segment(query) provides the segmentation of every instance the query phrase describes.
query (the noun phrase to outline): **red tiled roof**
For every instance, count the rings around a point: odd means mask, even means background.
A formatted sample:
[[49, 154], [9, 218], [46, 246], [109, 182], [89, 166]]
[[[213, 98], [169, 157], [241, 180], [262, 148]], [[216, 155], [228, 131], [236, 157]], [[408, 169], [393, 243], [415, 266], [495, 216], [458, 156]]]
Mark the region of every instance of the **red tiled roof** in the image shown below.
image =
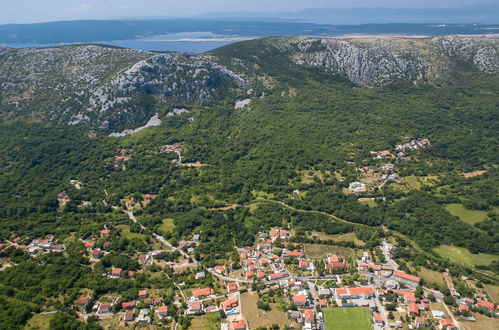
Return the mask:
[[293, 302], [296, 303], [306, 303], [307, 301], [307, 297], [304, 295], [295, 295], [293, 298]]
[[375, 316], [374, 314], [374, 319], [375, 323], [377, 321], [383, 321], [383, 319], [382, 315], [378, 314], [377, 314]]
[[408, 307], [409, 307], [409, 313], [418, 314], [419, 316], [419, 310], [418, 306], [414, 303], [410, 303]]
[[359, 294], [368, 295], [373, 294], [373, 289], [369, 287], [353, 287], [348, 289], [351, 295], [355, 295]]
[[111, 273], [113, 275], [120, 275], [122, 271], [122, 269], [120, 268], [114, 268]]
[[346, 264], [343, 262], [336, 262], [334, 263], [330, 263], [325, 266], [329, 269], [339, 269], [344, 268]]
[[147, 290], [141, 290], [138, 292], [138, 296], [147, 296]]
[[167, 306], [163, 306], [165, 305], [161, 306], [157, 309], [158, 314], [159, 313], [167, 313], [168, 309]]
[[490, 309], [494, 309], [495, 307], [496, 306], [492, 303], [487, 301], [482, 300], [478, 300], [477, 303], [478, 306], [481, 307], [487, 308]]
[[313, 321], [314, 319], [314, 313], [312, 309], [308, 309], [304, 310], [305, 319], [308, 321]]
[[333, 256], [329, 256], [328, 259], [329, 263], [336, 263], [340, 261], [340, 257], [336, 255], [331, 255]]
[[242, 320], [233, 321], [232, 324], [234, 330], [242, 330], [246, 329], [246, 328], [244, 320], [240, 319]]
[[343, 288], [339, 288], [335, 290], [337, 295], [345, 295], [347, 294], [347, 290]]
[[462, 311], [469, 310], [469, 307], [466, 305], [461, 305], [463, 304], [459, 305], [459, 310]]
[[201, 289], [198, 289], [192, 290], [192, 294], [196, 297], [203, 296], [207, 296], [213, 294], [213, 290], [210, 288], [205, 288]]
[[420, 282], [420, 278], [416, 276], [408, 274], [402, 271], [396, 271], [394, 275], [401, 278], [418, 283]]

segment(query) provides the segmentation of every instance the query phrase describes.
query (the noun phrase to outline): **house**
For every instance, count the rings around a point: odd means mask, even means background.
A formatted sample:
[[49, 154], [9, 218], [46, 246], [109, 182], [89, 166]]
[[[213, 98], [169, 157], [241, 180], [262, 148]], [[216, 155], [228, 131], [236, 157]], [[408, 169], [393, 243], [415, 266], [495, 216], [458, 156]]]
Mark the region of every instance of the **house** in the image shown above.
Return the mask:
[[135, 271], [128, 271], [127, 277], [129, 278], [127, 279], [134, 279], [135, 277]]
[[221, 303], [221, 306], [226, 315], [231, 315], [238, 314], [239, 312], [238, 308], [237, 310], [238, 305], [238, 301], [237, 298], [233, 297], [232, 297]]
[[281, 279], [285, 277], [285, 274], [283, 273], [277, 272], [279, 273], [273, 273], [268, 276], [268, 279], [271, 280], [277, 280]]
[[218, 273], [221, 274], [225, 274], [226, 271], [224, 266], [216, 265], [218, 266], [214, 266], [214, 270]]
[[411, 315], [415, 315], [419, 316], [419, 309], [416, 303], [410, 303], [408, 306], [408, 313]]
[[160, 306], [156, 311], [157, 312], [159, 316], [164, 317], [168, 316], [168, 310], [167, 306], [163, 305], [164, 306]]
[[102, 229], [100, 232], [101, 236], [108, 236], [110, 234], [110, 230], [108, 229]]
[[133, 300], [128, 302], [123, 302], [122, 304], [122, 308], [125, 309], [132, 309], [136, 307], [136, 302], [137, 301]]
[[99, 259], [101, 258], [103, 254], [101, 250], [100, 249], [96, 249], [92, 251], [92, 258], [95, 259]]
[[333, 262], [335, 263], [330, 263], [326, 264], [326, 268], [329, 270], [341, 270], [345, 268], [346, 264], [343, 262]]
[[366, 185], [365, 183], [357, 182], [353, 182], [349, 184], [349, 188], [351, 192], [356, 194], [358, 193], [362, 193], [367, 191]]
[[309, 266], [309, 262], [307, 260], [301, 259], [299, 261], [299, 268], [303, 269], [307, 269]]
[[304, 253], [300, 251], [296, 250], [292, 250], [294, 251], [290, 251], [285, 255], [288, 257], [294, 257], [298, 258], [299, 257], [304, 257]]
[[245, 323], [243, 319], [239, 319], [241, 320], [236, 320], [232, 322], [232, 326], [234, 330], [245, 330], [246, 328]]
[[378, 314], [374, 315], [373, 319], [374, 323], [381, 325], [385, 324], [384, 323], [384, 321], [382, 315]]
[[147, 290], [143, 289], [145, 290], [140, 290], [138, 293], [138, 297], [142, 299], [147, 297], [148, 295], [148, 294]]
[[326, 308], [328, 305], [327, 300], [325, 299], [320, 299], [319, 302], [320, 307], [322, 308]]
[[426, 327], [426, 322], [424, 318], [422, 317], [417, 317], [416, 320], [415, 324], [417, 328], [422, 328]]
[[237, 282], [229, 282], [227, 286], [227, 289], [228, 293], [233, 293], [238, 291], [238, 286]]
[[133, 310], [127, 310], [125, 313], [124, 317], [124, 321], [129, 322], [133, 321], [134, 319], [134, 314]]
[[340, 262], [340, 257], [337, 255], [332, 255], [328, 257], [328, 263], [336, 263]]
[[296, 294], [298, 295], [294, 295], [293, 300], [293, 302], [296, 306], [300, 307], [304, 307], [307, 305], [308, 301], [307, 296], [300, 294]]
[[461, 305], [463, 304], [459, 305], [459, 311], [461, 312], [468, 311], [471, 309], [467, 306], [469, 305]]
[[246, 279], [250, 279], [254, 277], [255, 275], [253, 271], [248, 271], [245, 273]]
[[77, 302], [77, 305], [80, 306], [85, 306], [90, 302], [90, 298], [88, 297], [80, 297]]
[[112, 242], [104, 242], [102, 248], [107, 251], [108, 250], [110, 249], [111, 243]]
[[447, 319], [443, 318], [445, 319], [440, 320], [439, 327], [439, 329], [455, 329], [455, 328], [451, 320]]
[[349, 293], [351, 298], [361, 299], [369, 299], [373, 297], [374, 296], [374, 292], [372, 288], [368, 287], [351, 287], [353, 288], [348, 288]]
[[98, 313], [102, 314], [103, 313], [109, 313], [111, 309], [111, 305], [107, 303], [103, 303], [105, 304], [100, 304], [99, 306]]
[[150, 321], [149, 313], [148, 309], [141, 309], [137, 318], [136, 322], [141, 323], [149, 323]]
[[446, 316], [444, 312], [442, 311], [437, 310], [433, 310], [432, 312], [433, 318], [444, 319], [445, 319]]
[[152, 197], [150, 194], [145, 194], [144, 196], [145, 200], [149, 201], [150, 199], [151, 201]]
[[95, 242], [91, 241], [88, 241], [84, 243], [85, 248], [89, 249], [93, 249], [95, 245]]
[[198, 272], [195, 277], [197, 278], [195, 279], [204, 279], [206, 276], [205, 272]]
[[187, 313], [190, 314], [198, 314], [202, 312], [203, 310], [203, 306], [200, 302], [196, 301], [189, 304], [188, 307]]
[[493, 303], [486, 301], [482, 300], [478, 300], [477, 303], [477, 307], [480, 307], [492, 310], [496, 307], [495, 306]]
[[115, 268], [113, 269], [112, 269], [111, 273], [111, 277], [114, 278], [119, 278], [121, 276], [122, 270], [121, 268]]
[[162, 303], [163, 301], [163, 299], [159, 297], [155, 298], [154, 297], [153, 303], [154, 305], [158, 305]]
[[213, 294], [215, 292], [210, 288], [204, 288], [200, 289], [196, 289], [192, 290], [192, 293], [194, 297], [199, 298], [208, 296]]
[[420, 281], [420, 278], [416, 276], [408, 274], [403, 271], [396, 271], [394, 274], [395, 279], [396, 279], [405, 283], [413, 285], [419, 285]]
[[143, 302], [144, 302], [145, 305], [149, 306], [153, 304], [153, 300], [150, 298], [145, 298]]
[[315, 319], [314, 313], [313, 309], [307, 309], [303, 311], [305, 322], [312, 323], [314, 323]]

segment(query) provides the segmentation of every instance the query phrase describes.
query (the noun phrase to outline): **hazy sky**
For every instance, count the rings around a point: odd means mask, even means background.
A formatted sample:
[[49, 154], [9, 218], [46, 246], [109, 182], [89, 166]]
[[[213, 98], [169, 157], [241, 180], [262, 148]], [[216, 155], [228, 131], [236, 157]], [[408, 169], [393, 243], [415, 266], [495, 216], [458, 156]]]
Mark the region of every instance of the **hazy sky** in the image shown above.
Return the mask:
[[260, 0], [0, 0], [0, 24], [39, 22], [59, 20], [90, 19], [122, 18], [162, 17], [189, 16], [212, 12], [252, 11], [265, 12], [283, 12], [296, 11], [307, 8], [344, 8], [367, 7], [408, 8], [453, 8], [472, 7], [480, 5], [496, 4], [498, 0], [347, 0]]

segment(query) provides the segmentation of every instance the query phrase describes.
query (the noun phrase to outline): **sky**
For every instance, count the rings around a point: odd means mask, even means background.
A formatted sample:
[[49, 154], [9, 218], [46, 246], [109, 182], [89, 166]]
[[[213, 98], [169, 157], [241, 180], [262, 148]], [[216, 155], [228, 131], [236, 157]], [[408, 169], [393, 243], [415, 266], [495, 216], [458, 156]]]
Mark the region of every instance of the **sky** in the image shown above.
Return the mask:
[[490, 5], [497, 4], [499, 0], [346, 0], [264, 0], [0, 0], [0, 24], [15, 23], [28, 23], [64, 20], [92, 19], [145, 18], [187, 17], [214, 12], [234, 12], [249, 11], [271, 13], [300, 11], [309, 8], [354, 8], [365, 7], [372, 8], [376, 7], [389, 8], [437, 8], [442, 9], [463, 8], [474, 8], [481, 5]]

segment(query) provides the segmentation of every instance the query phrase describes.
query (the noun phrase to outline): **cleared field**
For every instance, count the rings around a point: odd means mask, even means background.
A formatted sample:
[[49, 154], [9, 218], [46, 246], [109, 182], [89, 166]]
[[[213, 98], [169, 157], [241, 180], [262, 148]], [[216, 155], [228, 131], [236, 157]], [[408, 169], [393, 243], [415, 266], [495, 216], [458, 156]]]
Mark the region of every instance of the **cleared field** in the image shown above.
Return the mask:
[[482, 253], [478, 254], [474, 254], [470, 253], [467, 249], [459, 247], [447, 245], [442, 245], [434, 249], [435, 252], [442, 257], [451, 261], [451, 262], [463, 264], [470, 266], [481, 265], [487, 265], [491, 264], [495, 260], [499, 260], [499, 256], [488, 254]]
[[348, 257], [357, 258], [357, 251], [354, 249], [345, 247], [337, 246], [333, 246], [321, 244], [304, 244], [305, 255], [310, 258], [317, 259], [324, 258], [330, 254], [336, 254], [341, 256]]
[[25, 330], [30, 329], [48, 330], [50, 321], [54, 316], [56, 314], [46, 314], [42, 315], [38, 314], [31, 317], [28, 321], [24, 327]]
[[314, 232], [312, 233], [318, 235], [321, 240], [332, 240], [336, 242], [354, 242], [356, 246], [362, 246], [366, 244], [361, 240], [359, 240], [354, 232], [350, 233], [334, 235], [331, 235], [319, 232]]
[[116, 227], [119, 229], [120, 229], [121, 235], [126, 238], [131, 239], [135, 238], [139, 238], [143, 240], [146, 238], [146, 235], [138, 233], [133, 233], [130, 231], [130, 227], [127, 225], [120, 225]]
[[442, 273], [426, 268], [422, 267], [418, 273], [418, 277], [419, 276], [422, 278], [427, 282], [435, 283], [441, 286], [445, 286], [445, 281]]
[[487, 215], [487, 211], [475, 210], [471, 210], [465, 209], [463, 205], [458, 203], [450, 204], [446, 205], [445, 209], [451, 214], [460, 218], [461, 221], [468, 223], [473, 225], [474, 224], [482, 221], [486, 219]]
[[411, 189], [415, 190], [419, 190], [424, 185], [431, 186], [435, 184], [431, 181], [437, 180], [437, 177], [435, 176], [417, 177], [419, 176], [408, 176], [401, 179], [401, 180], [405, 185]]
[[196, 317], [192, 319], [192, 321], [191, 325], [188, 329], [195, 330], [216, 330], [220, 329], [221, 320], [219, 316], [219, 313], [209, 313], [205, 315], [200, 317]]
[[460, 322], [461, 326], [462, 324], [466, 330], [494, 330], [499, 329], [499, 319], [495, 318], [490, 318], [484, 315], [478, 313], [474, 313], [474, 316], [476, 320], [476, 322]]
[[327, 308], [323, 310], [324, 314], [325, 322], [325, 329], [328, 330], [372, 330], [371, 320], [371, 316], [368, 308], [358, 307], [353, 308]]
[[288, 323], [287, 314], [278, 310], [276, 304], [270, 304], [272, 310], [267, 312], [257, 308], [256, 305], [259, 298], [256, 293], [251, 293], [247, 292], [241, 295], [241, 304], [242, 312], [248, 324], [248, 328], [253, 329], [260, 327], [267, 327], [273, 324], [278, 324], [281, 329]]
[[484, 286], [486, 290], [486, 294], [487, 292], [491, 297], [494, 302], [499, 302], [499, 286], [495, 285], [487, 285], [489, 284], [485, 285]]
[[175, 227], [174, 223], [174, 219], [169, 218], [165, 218], [162, 223], [158, 228], [164, 232], [168, 232], [172, 231]]

